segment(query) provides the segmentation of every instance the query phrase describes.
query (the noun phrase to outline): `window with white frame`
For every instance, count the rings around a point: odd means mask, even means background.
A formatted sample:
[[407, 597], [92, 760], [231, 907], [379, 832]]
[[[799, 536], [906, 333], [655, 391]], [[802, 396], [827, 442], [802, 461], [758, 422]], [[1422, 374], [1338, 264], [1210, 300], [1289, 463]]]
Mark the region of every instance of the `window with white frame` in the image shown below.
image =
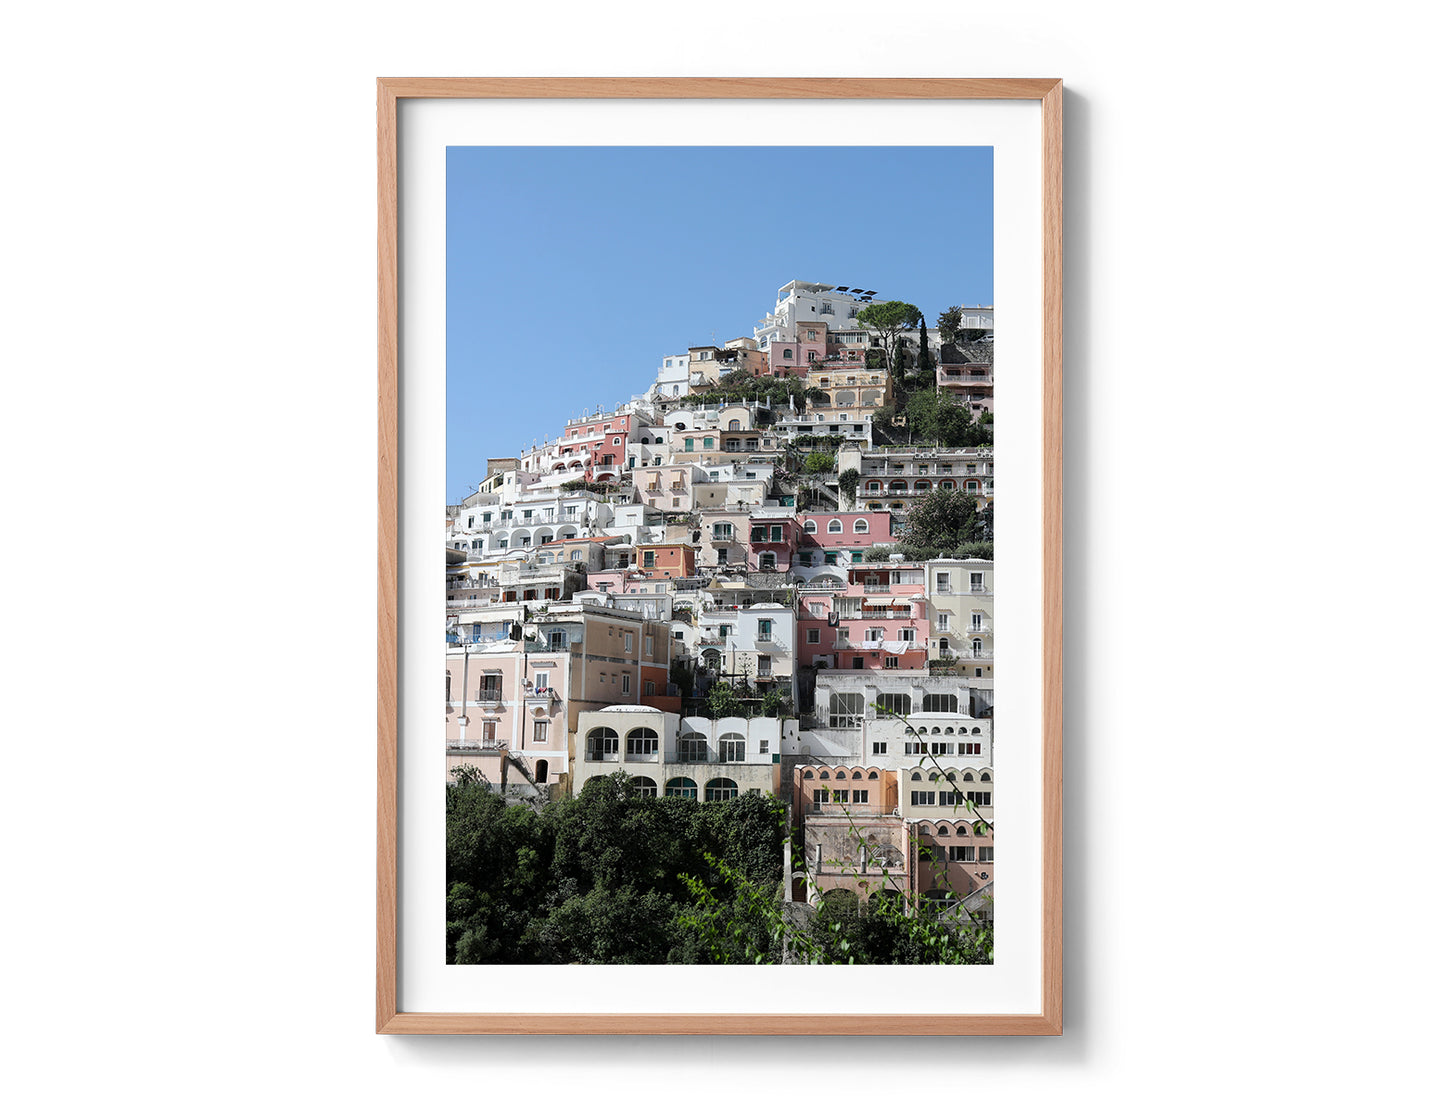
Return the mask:
[[722, 735], [719, 740], [720, 744], [720, 758], [723, 763], [738, 763], [746, 760], [746, 739], [742, 733], [731, 732]]
[[855, 534], [865, 534], [869, 532], [869, 522], [865, 519], [859, 518], [854, 521], [853, 530]]
[[834, 519], [829, 521], [827, 528], [828, 534], [840, 534], [844, 531], [841, 521]]

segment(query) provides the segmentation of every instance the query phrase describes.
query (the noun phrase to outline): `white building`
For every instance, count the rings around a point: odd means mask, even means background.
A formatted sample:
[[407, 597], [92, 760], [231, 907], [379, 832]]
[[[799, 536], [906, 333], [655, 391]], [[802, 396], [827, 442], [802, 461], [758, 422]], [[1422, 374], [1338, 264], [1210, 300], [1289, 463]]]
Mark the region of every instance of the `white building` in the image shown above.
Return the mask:
[[796, 323], [800, 320], [818, 320], [828, 324], [830, 331], [847, 326], [866, 303], [857, 297], [870, 291], [849, 288], [834, 284], [822, 284], [794, 280], [779, 289], [774, 309], [762, 318], [753, 333], [760, 349], [766, 350], [773, 341], [796, 341]]
[[780, 757], [785, 745], [795, 744], [798, 723], [794, 719], [685, 717], [644, 706], [618, 705], [579, 714], [575, 735], [573, 793], [580, 792], [589, 779], [625, 771], [633, 780], [633, 789], [640, 794], [678, 796], [706, 802], [723, 801], [747, 793], [778, 793]]

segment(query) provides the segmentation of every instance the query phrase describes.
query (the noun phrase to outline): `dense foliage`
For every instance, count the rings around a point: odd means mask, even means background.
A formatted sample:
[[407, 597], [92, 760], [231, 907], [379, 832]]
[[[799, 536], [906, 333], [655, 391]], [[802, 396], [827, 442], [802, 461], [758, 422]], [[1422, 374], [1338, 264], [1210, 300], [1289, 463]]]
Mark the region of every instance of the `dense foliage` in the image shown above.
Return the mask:
[[745, 795], [726, 802], [702, 803], [689, 799], [638, 797], [629, 792], [627, 774], [591, 780], [577, 797], [553, 802], [540, 809], [507, 803], [477, 776], [447, 786], [447, 960], [452, 963], [692, 963], [712, 960], [678, 916], [693, 902], [683, 874], [716, 888], [728, 885], [723, 869], [751, 884], [774, 890], [781, 879], [782, 805], [771, 796]]

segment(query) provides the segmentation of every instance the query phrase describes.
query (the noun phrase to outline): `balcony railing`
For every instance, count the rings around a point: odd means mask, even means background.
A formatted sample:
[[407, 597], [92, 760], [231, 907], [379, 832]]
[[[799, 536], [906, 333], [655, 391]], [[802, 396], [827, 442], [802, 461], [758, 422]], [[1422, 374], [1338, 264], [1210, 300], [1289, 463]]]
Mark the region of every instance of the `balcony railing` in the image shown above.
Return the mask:
[[507, 749], [509, 744], [506, 739], [468, 739], [464, 740], [449, 738], [447, 742], [448, 751], [472, 751], [493, 752]]

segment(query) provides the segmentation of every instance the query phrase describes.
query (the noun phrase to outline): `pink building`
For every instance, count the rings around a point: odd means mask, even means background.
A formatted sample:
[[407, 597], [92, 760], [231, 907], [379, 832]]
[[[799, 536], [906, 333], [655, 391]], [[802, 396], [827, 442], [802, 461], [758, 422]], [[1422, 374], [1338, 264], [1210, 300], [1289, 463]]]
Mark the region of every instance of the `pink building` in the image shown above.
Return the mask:
[[799, 321], [796, 326], [796, 340], [782, 339], [771, 345], [769, 353], [770, 362], [775, 376], [794, 374], [806, 374], [810, 368], [821, 367], [828, 357], [828, 329], [825, 323], [817, 321]]
[[892, 517], [886, 510], [854, 513], [826, 513], [810, 512], [797, 515], [802, 531], [799, 541], [797, 562], [802, 566], [849, 565], [860, 564], [867, 549], [875, 545], [886, 545], [892, 543]]
[[843, 590], [830, 591], [825, 580], [815, 579], [800, 590], [798, 662], [826, 668], [858, 670], [926, 669], [930, 626], [925, 595], [924, 564], [877, 563], [847, 567], [848, 584]]
[[571, 452], [579, 453], [586, 462], [583, 477], [590, 481], [617, 480], [625, 467], [627, 447], [632, 432], [634, 416], [628, 413], [618, 413], [570, 423], [565, 431], [559, 447]]
[[785, 571], [793, 565], [802, 528], [801, 524], [792, 516], [764, 516], [752, 515], [749, 520], [748, 565], [750, 569]]

